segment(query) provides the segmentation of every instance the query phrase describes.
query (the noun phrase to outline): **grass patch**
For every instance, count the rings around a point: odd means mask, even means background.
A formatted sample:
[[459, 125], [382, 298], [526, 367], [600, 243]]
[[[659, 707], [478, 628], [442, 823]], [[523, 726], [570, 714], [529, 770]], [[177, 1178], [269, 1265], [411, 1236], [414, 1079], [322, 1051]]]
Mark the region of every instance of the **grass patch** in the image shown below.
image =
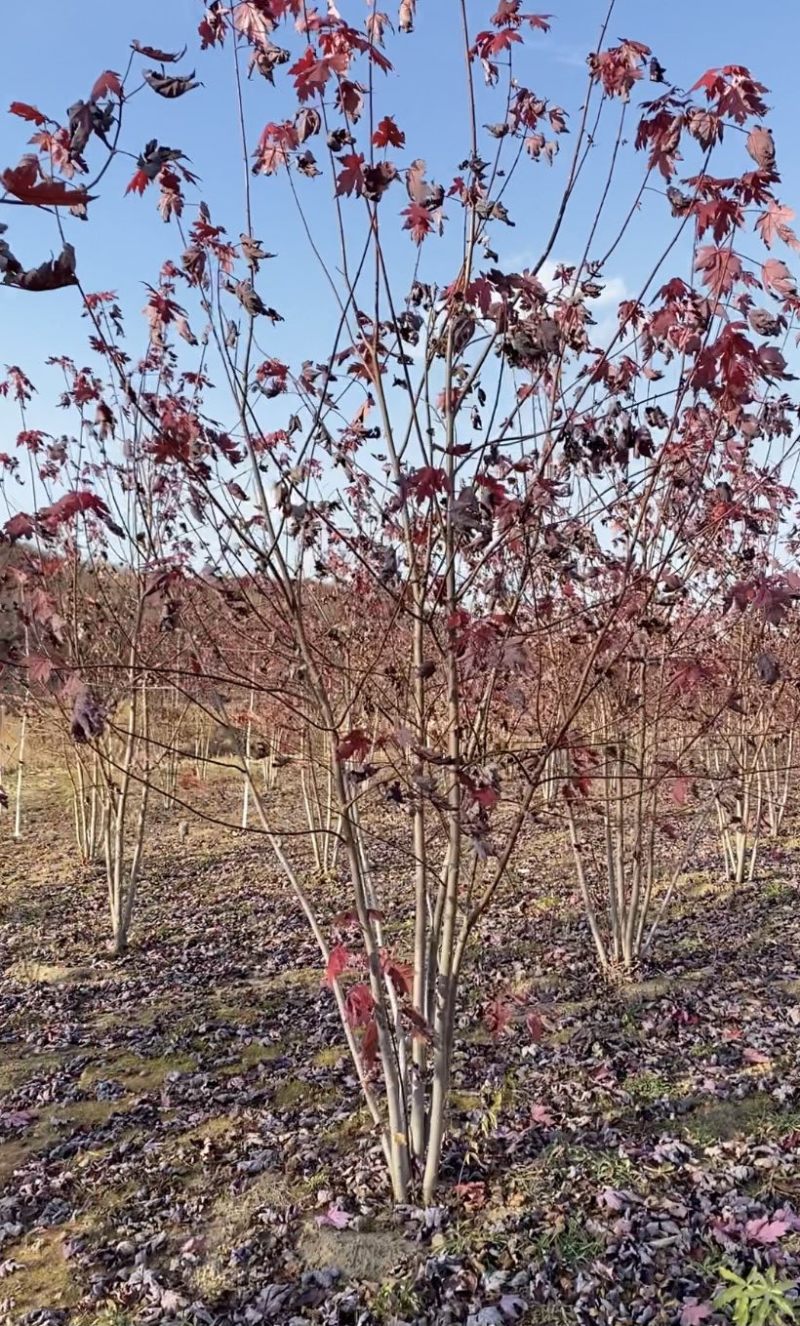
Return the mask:
[[671, 1094], [670, 1084], [662, 1077], [656, 1074], [648, 1072], [642, 1072], [626, 1079], [623, 1086], [635, 1103], [649, 1104], [667, 1097]]
[[107, 1058], [101, 1063], [91, 1065], [84, 1070], [79, 1083], [84, 1088], [91, 1087], [100, 1081], [109, 1080], [118, 1081], [133, 1093], [147, 1092], [159, 1088], [170, 1073], [180, 1073], [194, 1071], [197, 1066], [193, 1057], [183, 1054], [146, 1058], [130, 1053], [124, 1053]]
[[536, 991], [544, 993], [553, 992], [557, 991], [560, 985], [560, 979], [556, 974], [544, 973], [538, 975], [534, 975], [527, 978], [527, 983], [531, 991]]
[[677, 979], [673, 976], [664, 976], [636, 982], [630, 982], [620, 986], [620, 996], [627, 1002], [649, 1001], [665, 997], [674, 990]]
[[55, 1133], [51, 1126], [40, 1124], [21, 1137], [11, 1139], [0, 1144], [0, 1185], [5, 1186], [10, 1183], [16, 1170], [20, 1169], [39, 1151], [55, 1140]]
[[308, 1103], [321, 1104], [328, 1100], [333, 1100], [337, 1096], [334, 1091], [299, 1078], [289, 1078], [277, 1088], [272, 1102], [274, 1107], [278, 1109], [288, 1109], [294, 1106]]
[[331, 1125], [322, 1132], [322, 1140], [342, 1151], [348, 1150], [358, 1138], [368, 1135], [375, 1126], [369, 1111], [366, 1107], [361, 1107], [350, 1114], [345, 1118]]
[[9, 1093], [36, 1077], [58, 1068], [69, 1057], [65, 1054], [55, 1054], [31, 1055], [6, 1059], [0, 1065], [0, 1094]]
[[542, 1153], [533, 1169], [538, 1170], [552, 1181], [565, 1181], [576, 1171], [591, 1182], [614, 1187], [630, 1186], [634, 1173], [631, 1161], [625, 1156], [612, 1149], [593, 1149], [564, 1142], [552, 1142]]
[[20, 984], [62, 984], [83, 979], [88, 975], [88, 969], [79, 967], [73, 968], [56, 964], [48, 964], [32, 958], [20, 960], [11, 964], [7, 969], [5, 975], [10, 979]]
[[28, 1313], [41, 1308], [66, 1309], [76, 1305], [82, 1294], [71, 1273], [71, 1268], [63, 1253], [65, 1230], [61, 1229], [39, 1233], [5, 1249], [4, 1256], [20, 1264], [20, 1269], [15, 1271], [4, 1286], [14, 1304], [13, 1312], [7, 1320], [11, 1323], [21, 1322]]
[[453, 1108], [460, 1111], [467, 1112], [480, 1108], [482, 1101], [480, 1093], [472, 1091], [460, 1090], [451, 1090], [450, 1097], [450, 1103]]
[[315, 1066], [327, 1068], [335, 1067], [348, 1053], [347, 1046], [330, 1046], [319, 1051], [314, 1055], [313, 1062]]
[[79, 1314], [74, 1319], [74, 1326], [135, 1326], [134, 1317], [116, 1304], [112, 1304], [88, 1314]]
[[579, 1029], [576, 1025], [572, 1027], [563, 1027], [559, 1030], [551, 1034], [548, 1038], [548, 1043], [557, 1046], [569, 1044]]
[[266, 1208], [282, 1210], [291, 1204], [291, 1191], [283, 1175], [269, 1172], [261, 1175], [244, 1191], [230, 1194], [223, 1194], [211, 1207], [208, 1224], [196, 1230], [202, 1237], [205, 1246], [204, 1263], [193, 1271], [190, 1278], [192, 1286], [202, 1299], [214, 1300], [232, 1288], [236, 1275], [236, 1267], [231, 1265], [231, 1253], [246, 1240], [257, 1213]]
[[129, 1204], [137, 1190], [137, 1183], [129, 1182], [115, 1187], [110, 1187], [101, 1191], [93, 1190], [91, 1208], [76, 1223], [79, 1231], [102, 1237], [113, 1232], [113, 1227], [120, 1210]]
[[57, 1123], [64, 1123], [83, 1126], [106, 1123], [112, 1116], [125, 1110], [129, 1104], [129, 1098], [122, 1097], [116, 1100], [100, 1100], [70, 1101], [56, 1107], [50, 1114], [50, 1118]]
[[603, 1244], [587, 1232], [583, 1221], [575, 1216], [565, 1222], [546, 1229], [534, 1243], [534, 1261], [537, 1254], [542, 1259], [549, 1255], [555, 1256], [562, 1265], [573, 1272], [590, 1263], [601, 1254]]
[[557, 911], [563, 900], [554, 894], [537, 896], [533, 901], [533, 906], [540, 911]]
[[742, 1099], [707, 1102], [701, 1105], [685, 1118], [683, 1128], [687, 1135], [702, 1146], [749, 1135], [763, 1130], [773, 1109], [771, 1098], [764, 1093], [755, 1093]]
[[318, 966], [299, 966], [295, 968], [289, 968], [271, 977], [253, 980], [250, 984], [251, 991], [271, 993], [289, 988], [319, 988], [324, 972]]
[[305, 1264], [313, 1269], [323, 1270], [335, 1266], [341, 1270], [346, 1280], [354, 1280], [383, 1285], [388, 1281], [394, 1270], [414, 1252], [413, 1246], [396, 1231], [338, 1231], [307, 1224], [298, 1240], [298, 1251]]
[[40, 1116], [23, 1134], [0, 1143], [0, 1187], [10, 1183], [15, 1172], [62, 1139], [65, 1131], [70, 1134], [83, 1127], [104, 1124], [128, 1106], [128, 1099], [123, 1098], [113, 1101], [70, 1101], [48, 1107]]
[[211, 1117], [203, 1123], [194, 1126], [180, 1133], [171, 1140], [175, 1150], [179, 1152], [185, 1147], [197, 1143], [202, 1144], [206, 1142], [230, 1137], [237, 1127], [236, 1121], [228, 1114]]
[[260, 1064], [272, 1062], [280, 1058], [285, 1051], [281, 1044], [273, 1044], [267, 1045], [257, 1041], [254, 1041], [243, 1046], [241, 1052], [234, 1063], [226, 1065], [219, 1070], [220, 1074], [225, 1077], [236, 1076], [253, 1068]]
[[238, 1026], [247, 1026], [257, 1021], [261, 1015], [261, 1010], [250, 1003], [232, 1003], [229, 992], [225, 998], [214, 997], [211, 1002], [211, 1007], [215, 1021]]
[[532, 1305], [523, 1320], [526, 1326], [565, 1326], [573, 1320], [567, 1313], [567, 1309], [549, 1305]]
[[334, 1178], [327, 1167], [323, 1166], [318, 1168], [311, 1174], [295, 1180], [292, 1185], [292, 1194], [295, 1201], [299, 1204], [303, 1204], [314, 1198], [319, 1191], [331, 1187]]
[[372, 1313], [378, 1322], [394, 1323], [398, 1320], [417, 1320], [422, 1309], [419, 1296], [409, 1278], [402, 1279], [385, 1281], [372, 1298], [370, 1305]]
[[761, 886], [760, 893], [761, 897], [771, 901], [786, 901], [795, 896], [796, 890], [787, 882], [776, 880], [772, 880], [765, 883]]
[[675, 943], [675, 948], [677, 952], [688, 954], [690, 955], [705, 949], [707, 941], [701, 937], [692, 935], [688, 935], [678, 939]]

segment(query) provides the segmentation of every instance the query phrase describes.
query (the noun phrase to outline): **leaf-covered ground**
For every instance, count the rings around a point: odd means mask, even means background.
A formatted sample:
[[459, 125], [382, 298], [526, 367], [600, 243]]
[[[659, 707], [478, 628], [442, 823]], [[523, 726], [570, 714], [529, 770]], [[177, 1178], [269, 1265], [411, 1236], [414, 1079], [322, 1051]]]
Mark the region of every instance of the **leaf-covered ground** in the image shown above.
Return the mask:
[[[800, 842], [766, 853], [757, 883], [732, 894], [715, 882], [715, 856], [698, 861], [641, 983], [612, 992], [597, 978], [559, 837], [545, 832], [481, 938], [458, 1031], [456, 1090], [441, 1206], [391, 1211], [380, 1161], [313, 942], [260, 841], [194, 822], [185, 843], [170, 818], [154, 829], [132, 951], [124, 962], [104, 956], [106, 917], [101, 876], [75, 867], [62, 788], [41, 790], [21, 844], [6, 843], [0, 893], [0, 1321], [113, 1326], [143, 1323], [506, 1323], [680, 1323], [725, 1321], [709, 1307], [724, 1265], [743, 1271], [775, 1263], [784, 1279], [800, 1281], [800, 922], [795, 878]], [[536, 1010], [536, 1040], [522, 1019], [493, 1038], [483, 1018], [486, 1004], [517, 992]], [[388, 926], [401, 956], [410, 930], [398, 881]], [[284, 823], [297, 818], [296, 799], [290, 788], [276, 794]], [[213, 796], [235, 817], [236, 790], [219, 785]], [[342, 906], [331, 892], [330, 915]]]

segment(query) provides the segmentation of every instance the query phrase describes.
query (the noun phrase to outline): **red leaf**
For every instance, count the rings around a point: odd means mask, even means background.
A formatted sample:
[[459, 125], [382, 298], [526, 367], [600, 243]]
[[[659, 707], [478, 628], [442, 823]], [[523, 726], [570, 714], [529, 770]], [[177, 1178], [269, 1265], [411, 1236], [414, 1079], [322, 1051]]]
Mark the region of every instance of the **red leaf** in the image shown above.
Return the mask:
[[265, 126], [260, 136], [254, 155], [256, 159], [255, 172], [267, 175], [274, 174], [283, 166], [289, 166], [289, 153], [298, 147], [299, 140], [298, 131], [292, 121], [285, 121], [279, 124], [271, 122]]
[[412, 1036], [425, 1041], [428, 1043], [433, 1043], [433, 1031], [426, 1019], [415, 1008], [404, 1005], [401, 1010], [411, 1023], [412, 1027]]
[[31, 682], [41, 684], [46, 684], [49, 680], [54, 668], [53, 661], [45, 656], [35, 655], [30, 655], [27, 660], [27, 664], [28, 672]]
[[416, 244], [420, 245], [427, 236], [433, 229], [433, 219], [428, 209], [418, 203], [412, 203], [400, 213], [406, 217], [403, 228], [409, 231]]
[[[65, 243], [61, 253], [57, 258], [45, 261], [35, 268], [6, 274], [5, 281], [18, 288], [30, 291], [39, 291], [60, 289], [77, 283], [75, 272], [75, 251], [71, 244]], [[22, 445], [22, 439], [29, 435], [19, 434], [18, 445]], [[36, 437], [36, 430], [31, 430], [29, 436]]]
[[308, 46], [304, 55], [289, 68], [289, 75], [294, 78], [297, 95], [301, 101], [305, 101], [318, 92], [322, 92], [332, 73], [342, 74], [347, 70], [348, 59], [344, 53], [328, 57], [318, 58], [313, 48]]
[[417, 0], [400, 0], [398, 23], [400, 31], [408, 33], [413, 31], [415, 17], [416, 5]]
[[696, 219], [698, 237], [702, 236], [711, 227], [715, 239], [719, 244], [732, 229], [739, 228], [743, 223], [743, 210], [739, 202], [729, 199], [719, 199], [713, 201], [697, 203], [693, 208]]
[[201, 38], [201, 51], [218, 44], [223, 46], [226, 33], [228, 20], [227, 11], [215, 5], [208, 8], [198, 27], [198, 33]]
[[360, 117], [363, 109], [364, 95], [364, 90], [361, 85], [347, 79], [341, 79], [337, 88], [336, 101], [337, 107], [345, 117], [355, 123]]
[[741, 259], [728, 248], [719, 248], [710, 245], [700, 248], [695, 263], [695, 269], [703, 274], [703, 283], [709, 286], [710, 291], [717, 297], [730, 293], [736, 281], [740, 278], [742, 271]]
[[793, 249], [800, 250], [800, 244], [795, 233], [788, 223], [794, 219], [795, 214], [794, 209], [771, 200], [768, 204], [767, 210], [760, 215], [756, 222], [756, 227], [766, 247], [770, 248], [776, 237], [782, 240]]
[[25, 157], [17, 167], [4, 170], [0, 176], [0, 181], [9, 193], [23, 203], [39, 206], [74, 206], [87, 203], [93, 199], [83, 188], [70, 188], [61, 181], [46, 179], [37, 181], [38, 163], [37, 158]]
[[537, 1043], [542, 1039], [545, 1029], [545, 1024], [539, 1013], [532, 1011], [526, 1015], [526, 1025], [532, 1040]]
[[137, 170], [127, 185], [125, 192], [126, 196], [131, 193], [143, 194], [151, 182], [147, 174], [142, 170]]
[[680, 1326], [700, 1326], [700, 1323], [712, 1316], [714, 1310], [712, 1305], [700, 1303], [694, 1298], [686, 1301], [681, 1314], [680, 1321]]
[[532, 1123], [538, 1126], [547, 1127], [553, 1127], [555, 1121], [551, 1111], [544, 1105], [537, 1103], [532, 1106], [530, 1115]]
[[663, 108], [650, 118], [642, 118], [638, 128], [635, 143], [637, 151], [648, 146], [650, 150], [649, 164], [651, 168], [657, 166], [664, 178], [669, 180], [675, 172], [676, 163], [680, 156], [679, 150], [681, 125], [681, 118]]
[[111, 95], [122, 96], [122, 85], [119, 74], [111, 70], [105, 70], [97, 79], [90, 93], [90, 101], [95, 102]]
[[399, 148], [403, 147], [405, 143], [405, 133], [399, 129], [392, 117], [387, 116], [380, 121], [372, 137], [373, 145], [380, 148], [391, 146]]
[[762, 265], [762, 281], [765, 288], [782, 297], [790, 297], [797, 293], [796, 283], [785, 263], [779, 259], [771, 258]]
[[352, 987], [348, 992], [345, 1002], [347, 1021], [351, 1027], [366, 1026], [372, 1016], [374, 1009], [374, 1000], [368, 985], [361, 983]]
[[759, 1066], [768, 1065], [771, 1063], [770, 1057], [754, 1047], [747, 1047], [743, 1052], [742, 1058], [746, 1063]]
[[342, 945], [337, 945], [330, 950], [324, 980], [324, 984], [331, 986], [347, 967], [350, 960], [350, 952]]
[[702, 88], [706, 93], [709, 98], [714, 95], [721, 81], [719, 77], [719, 70], [716, 68], [711, 68], [703, 73], [689, 90], [691, 92], [696, 91]]
[[487, 810], [492, 810], [498, 803], [500, 794], [498, 790], [489, 784], [485, 786], [476, 788], [472, 792], [473, 799], [478, 805]]
[[[234, 26], [251, 44], [265, 46], [269, 44], [269, 35], [274, 30], [276, 19], [276, 12], [279, 8], [284, 11], [291, 6], [283, 0], [241, 0], [232, 6]], [[295, 16], [299, 10], [295, 0], [290, 0]], [[219, 10], [226, 8], [217, 3], [213, 7]]]
[[326, 1212], [321, 1214], [316, 1217], [316, 1221], [319, 1226], [328, 1226], [338, 1229], [343, 1229], [348, 1227], [352, 1222], [353, 1217], [336, 1204], [331, 1204]]
[[507, 25], [518, 26], [525, 21], [533, 28], [537, 28], [545, 32], [549, 31], [551, 24], [547, 21], [553, 16], [549, 14], [518, 13], [522, 0], [498, 0], [497, 10], [491, 15], [490, 21], [494, 27], [501, 27]]
[[38, 127], [47, 123], [47, 117], [40, 112], [37, 108], [26, 103], [15, 101], [9, 106], [9, 113], [13, 114], [27, 121], [35, 123]]
[[379, 1042], [377, 1025], [373, 1017], [365, 1028], [361, 1044], [362, 1056], [367, 1067], [370, 1068], [375, 1065], [377, 1058]]
[[399, 962], [384, 954], [381, 961], [381, 968], [383, 973], [388, 976], [397, 993], [403, 996], [411, 996], [413, 976], [413, 968], [408, 964]]
[[750, 116], [763, 117], [768, 111], [761, 95], [767, 88], [753, 80], [747, 68], [737, 65], [730, 65], [720, 68], [708, 69], [689, 90], [694, 91], [702, 88], [708, 101], [716, 100], [718, 113], [728, 115], [741, 124]]
[[702, 89], [709, 101], [719, 96], [724, 87], [724, 81], [720, 75], [720, 70], [716, 68], [711, 68], [704, 72], [692, 86], [688, 91], [693, 92]]
[[413, 472], [408, 481], [408, 486], [413, 489], [420, 502], [431, 498], [437, 493], [446, 493], [448, 485], [447, 476], [443, 468], [424, 466]]
[[460, 1198], [467, 1209], [472, 1210], [482, 1209], [486, 1205], [487, 1199], [486, 1185], [484, 1181], [477, 1180], [457, 1183], [452, 1191]]
[[495, 33], [488, 30], [480, 32], [476, 35], [475, 44], [471, 53], [477, 53], [482, 60], [489, 60], [492, 56], [509, 49], [513, 43], [522, 43], [522, 38], [517, 31], [510, 27], [506, 27]]
[[42, 510], [39, 517], [41, 526], [49, 533], [55, 533], [60, 526], [80, 514], [93, 512], [102, 518], [108, 517], [109, 511], [104, 501], [96, 494], [85, 490], [67, 493], [49, 507]]
[[80, 682], [75, 695], [71, 723], [71, 735], [78, 744], [85, 744], [93, 738], [101, 736], [104, 730], [104, 714], [92, 692], [86, 687], [84, 683]]
[[22, 538], [27, 538], [32, 536], [35, 528], [33, 519], [28, 515], [24, 513], [19, 513], [8, 520], [3, 527], [5, 537], [13, 542], [17, 539]]
[[682, 806], [686, 804], [689, 790], [689, 778], [682, 776], [673, 780], [671, 787], [672, 796], [677, 805]]
[[363, 154], [352, 153], [344, 156], [340, 159], [343, 167], [336, 180], [336, 194], [340, 196], [345, 195], [350, 196], [355, 192], [357, 196], [362, 196], [364, 180], [364, 166], [365, 158]]
[[646, 58], [651, 54], [650, 48], [641, 43], [631, 40], [624, 40], [616, 46], [589, 56], [589, 65], [592, 76], [601, 83], [608, 96], [617, 96], [627, 102], [635, 82], [643, 76], [643, 70]]
[[363, 729], [359, 728], [352, 730], [343, 737], [337, 747], [337, 755], [340, 760], [361, 759], [369, 752], [372, 744], [369, 734]]
[[485, 1026], [491, 1035], [496, 1037], [502, 1034], [511, 1021], [512, 1011], [509, 1005], [498, 996], [485, 1006], [483, 1020]]
[[138, 53], [152, 60], [157, 61], [163, 64], [168, 63], [174, 63], [180, 60], [186, 53], [186, 45], [180, 52], [167, 52], [161, 49], [140, 43], [137, 39], [131, 42], [131, 48]]
[[765, 1217], [748, 1221], [745, 1226], [746, 1237], [752, 1242], [765, 1245], [777, 1243], [790, 1229], [789, 1221], [778, 1219], [770, 1220]]

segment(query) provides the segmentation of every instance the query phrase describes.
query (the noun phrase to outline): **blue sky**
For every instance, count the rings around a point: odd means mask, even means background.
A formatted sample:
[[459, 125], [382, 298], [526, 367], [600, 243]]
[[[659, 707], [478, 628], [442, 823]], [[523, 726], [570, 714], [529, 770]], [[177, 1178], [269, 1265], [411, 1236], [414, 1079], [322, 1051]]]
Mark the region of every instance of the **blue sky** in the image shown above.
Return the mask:
[[[235, 238], [241, 228], [242, 168], [235, 128], [229, 52], [200, 54], [195, 30], [203, 9], [198, 0], [42, 0], [7, 7], [0, 57], [0, 84], [4, 101], [27, 100], [56, 117], [88, 89], [102, 68], [124, 69], [131, 37], [169, 49], [190, 45], [182, 70], [196, 69], [206, 86], [173, 104], [146, 92], [131, 105], [123, 139], [136, 152], [150, 136], [184, 150], [202, 179], [201, 193]], [[800, 43], [800, 7], [787, 3], [759, 8], [749, 0], [618, 0], [608, 37], [634, 37], [653, 46], [674, 82], [687, 87], [709, 66], [739, 61], [769, 86], [784, 201], [800, 205], [800, 155], [796, 151], [796, 52]], [[408, 137], [403, 165], [418, 155], [427, 157], [430, 176], [449, 182], [466, 150], [463, 70], [452, 35], [458, 12], [456, 0], [419, 0], [417, 30], [413, 37], [391, 43], [397, 70], [381, 81], [381, 113], [393, 113]], [[107, 176], [88, 225], [72, 224], [81, 277], [90, 289], [118, 289], [132, 329], [144, 301], [143, 281], [154, 279], [161, 259], [179, 254], [178, 240], [156, 215], [154, 195], [124, 198], [123, 193], [134, 163], [118, 162]], [[271, 179], [255, 179], [256, 232], [281, 258], [263, 269], [260, 292], [286, 315], [286, 323], [264, 335], [270, 352], [288, 357], [323, 351], [330, 296], [311, 261], [284, 183]], [[44, 389], [30, 422], [51, 430], [67, 426], [50, 403], [40, 365], [48, 354], [67, 352], [83, 362], [86, 326], [74, 290], [35, 295], [1, 289], [0, 363], [20, 363]], [[553, 27], [549, 36], [532, 35], [516, 68], [520, 80], [570, 111], [573, 124], [585, 89], [585, 54], [594, 47], [607, 0], [552, 1]], [[555, 167], [526, 162], [510, 206], [516, 229], [497, 228], [496, 244], [504, 261], [518, 266], [538, 253], [569, 156], [570, 139], [565, 139]], [[612, 294], [635, 290], [638, 275], [669, 225], [663, 199], [653, 196], [632, 235], [606, 269]], [[58, 247], [51, 217], [7, 207], [0, 215], [11, 226], [7, 237], [21, 260], [34, 264]], [[288, 114], [289, 97], [259, 80], [249, 88], [248, 124], [253, 136], [267, 120]], [[298, 181], [323, 248], [331, 241], [328, 181]], [[25, 149], [28, 125], [0, 112], [0, 163], [13, 165]], [[642, 160], [630, 151], [620, 172], [610, 213], [618, 218], [641, 177]], [[569, 261], [580, 243], [586, 218], [580, 205], [554, 256]], [[392, 258], [410, 268], [415, 253], [399, 222]], [[486, 26], [493, 0], [468, 0], [473, 30]], [[343, 16], [360, 25], [367, 10], [363, 0], [338, 0]], [[361, 232], [364, 212], [354, 200], [345, 210], [355, 240]], [[385, 204], [399, 213], [406, 200], [397, 185]], [[432, 276], [441, 280], [450, 274], [431, 248]], [[480, 119], [498, 119], [499, 106], [481, 102]], [[6, 409], [0, 416], [3, 431], [17, 428]], [[586, 198], [601, 174], [587, 171]], [[602, 140], [597, 147], [597, 172], [606, 159]], [[381, 0], [380, 8], [396, 13], [397, 0]], [[13, 450], [13, 434], [0, 442], [0, 450]], [[449, 208], [457, 230], [458, 208]]]

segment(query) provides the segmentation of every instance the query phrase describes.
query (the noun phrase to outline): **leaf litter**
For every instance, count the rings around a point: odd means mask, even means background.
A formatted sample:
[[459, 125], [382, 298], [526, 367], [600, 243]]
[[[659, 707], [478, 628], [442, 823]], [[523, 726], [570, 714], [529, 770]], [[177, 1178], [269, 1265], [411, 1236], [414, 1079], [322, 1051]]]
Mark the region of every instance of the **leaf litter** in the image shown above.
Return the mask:
[[[233, 832], [196, 833], [189, 851], [166, 818], [157, 827], [133, 950], [124, 962], [104, 955], [105, 904], [98, 876], [55, 849], [52, 813], [44, 806], [15, 855], [0, 900], [0, 1310], [5, 1321], [55, 1326], [89, 1323], [424, 1323], [686, 1323], [725, 1320], [712, 1305], [722, 1267], [776, 1269], [781, 1279], [800, 1280], [800, 924], [793, 848], [772, 848], [761, 881], [731, 894], [713, 882], [714, 856], [700, 857], [640, 983], [611, 989], [599, 982], [560, 847], [545, 837], [535, 849], [557, 884], [533, 906], [520, 888], [484, 926], [467, 984], [472, 1002], [459, 1015], [451, 1122], [438, 1207], [391, 1209], [380, 1155], [315, 948], [263, 849]], [[403, 945], [402, 868], [387, 851], [385, 869], [399, 880], [385, 928]], [[294, 803], [289, 789], [275, 795], [289, 817]], [[335, 885], [318, 883], [329, 892], [331, 917], [338, 911]]]

